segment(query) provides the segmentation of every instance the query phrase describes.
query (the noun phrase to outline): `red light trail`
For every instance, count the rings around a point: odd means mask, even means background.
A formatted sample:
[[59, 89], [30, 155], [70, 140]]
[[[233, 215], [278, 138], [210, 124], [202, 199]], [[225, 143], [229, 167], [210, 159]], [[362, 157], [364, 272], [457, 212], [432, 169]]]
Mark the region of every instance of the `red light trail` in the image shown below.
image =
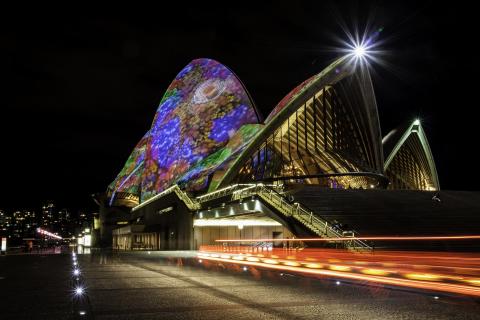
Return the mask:
[[224, 239], [214, 240], [217, 242], [268, 242], [291, 241], [306, 241], [311, 242], [316, 241], [320, 242], [341, 241], [363, 240], [392, 241], [415, 241], [454, 240], [480, 240], [480, 235], [455, 235], [453, 236], [380, 236], [358, 237], [347, 237], [325, 238], [288, 238], [274, 239], [270, 238], [258, 239]]

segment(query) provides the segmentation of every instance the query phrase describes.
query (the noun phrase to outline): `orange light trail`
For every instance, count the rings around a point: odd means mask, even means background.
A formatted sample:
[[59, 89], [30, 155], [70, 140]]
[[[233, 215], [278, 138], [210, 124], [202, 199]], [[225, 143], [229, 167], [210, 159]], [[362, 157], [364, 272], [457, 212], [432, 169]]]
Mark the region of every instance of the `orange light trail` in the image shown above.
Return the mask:
[[270, 238], [258, 239], [222, 239], [214, 240], [217, 242], [268, 242], [291, 241], [297, 242], [300, 241], [317, 241], [321, 242], [338, 241], [366, 240], [389, 241], [421, 241], [444, 240], [480, 240], [480, 235], [455, 235], [453, 236], [380, 236], [358, 237], [347, 237], [325, 238], [294, 238], [290, 239], [288, 238], [274, 239]]
[[359, 274], [321, 269], [309, 269], [305, 268], [281, 265], [246, 261], [234, 261], [227, 259], [207, 257], [202, 255], [202, 259], [228, 263], [234, 263], [244, 265], [273, 269], [281, 271], [289, 271], [299, 273], [333, 277], [361, 281], [367, 281], [375, 283], [419, 289], [444, 292], [474, 296], [480, 296], [480, 287], [476, 287], [464, 285], [436, 282], [429, 282], [420, 280], [402, 279], [379, 276], [364, 274]]
[[242, 265], [248, 265], [278, 270], [289, 271], [315, 276], [335, 277], [381, 284], [457, 294], [480, 296], [480, 253], [475, 253], [415, 252], [409, 251], [386, 251], [363, 253], [344, 250], [307, 248], [303, 249], [286, 249], [274, 248], [266, 249], [244, 246], [229, 246], [215, 245], [213, 246], [201, 246], [198, 257], [202, 259]]

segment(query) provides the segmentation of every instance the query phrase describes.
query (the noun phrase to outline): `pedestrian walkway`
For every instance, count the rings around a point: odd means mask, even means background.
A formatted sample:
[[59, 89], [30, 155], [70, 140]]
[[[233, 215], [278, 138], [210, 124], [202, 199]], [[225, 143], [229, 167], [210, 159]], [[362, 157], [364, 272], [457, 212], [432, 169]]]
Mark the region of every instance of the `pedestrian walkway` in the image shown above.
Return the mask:
[[256, 269], [212, 263], [192, 258], [193, 253], [177, 252], [135, 252], [129, 253], [113, 254], [106, 264], [100, 264], [100, 256], [84, 256], [79, 258], [86, 281], [87, 292], [95, 319], [310, 319], [475, 319], [480, 312], [480, 308], [477, 304], [467, 301], [446, 302], [434, 299], [431, 295], [404, 292], [378, 287], [367, 287], [336, 282], [331, 279], [318, 280]]
[[71, 315], [71, 293], [70, 282], [71, 263], [70, 258], [67, 254], [59, 255], [22, 254], [24, 255], [14, 255], [0, 256], [0, 319], [4, 320], [11, 319], [70, 319]]

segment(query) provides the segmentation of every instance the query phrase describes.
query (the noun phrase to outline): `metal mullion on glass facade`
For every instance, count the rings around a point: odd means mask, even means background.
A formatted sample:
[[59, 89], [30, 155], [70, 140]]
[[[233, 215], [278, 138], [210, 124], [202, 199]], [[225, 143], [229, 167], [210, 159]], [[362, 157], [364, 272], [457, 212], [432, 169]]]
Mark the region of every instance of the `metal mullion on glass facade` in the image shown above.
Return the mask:
[[275, 138], [277, 131], [278, 130], [274, 130], [271, 137], [272, 137], [272, 148], [271, 146], [272, 157], [270, 169], [270, 175], [271, 177], [275, 177], [276, 176], [275, 172], [277, 156], [276, 143]]
[[290, 168], [293, 168], [293, 162], [291, 154], [291, 144], [290, 121], [290, 117], [288, 117], [287, 120], [287, 125], [288, 143], [288, 148], [289, 162]]
[[327, 139], [327, 107], [326, 98], [327, 92], [324, 88], [323, 101], [323, 123], [324, 147], [324, 151], [326, 151], [328, 150]]
[[313, 111], [313, 115], [314, 133], [313, 131], [314, 139], [314, 149], [317, 153], [318, 152], [317, 139], [317, 108], [316, 97], [314, 94], [313, 99], [312, 105]]
[[337, 137], [336, 122], [337, 114], [336, 116], [337, 111], [336, 104], [336, 94], [334, 90], [332, 90], [332, 94], [331, 98], [332, 104], [332, 141], [333, 139], [332, 148], [335, 152], [336, 150], [336, 141]]
[[299, 153], [298, 146], [299, 142], [298, 141], [298, 108], [295, 112], [295, 128], [296, 148], [297, 158], [299, 158], [301, 157]]

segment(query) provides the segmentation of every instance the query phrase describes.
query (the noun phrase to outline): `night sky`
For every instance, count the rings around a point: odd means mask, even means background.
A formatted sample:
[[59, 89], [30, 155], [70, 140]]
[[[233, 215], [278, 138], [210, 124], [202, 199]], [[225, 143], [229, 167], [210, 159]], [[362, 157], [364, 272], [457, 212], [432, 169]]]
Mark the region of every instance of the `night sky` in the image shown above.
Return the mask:
[[128, 9], [122, 14], [99, 15], [93, 9], [84, 14], [72, 9], [59, 14], [57, 8], [5, 11], [0, 34], [3, 80], [1, 112], [1, 177], [0, 209], [38, 207], [43, 200], [51, 199], [66, 207], [96, 209], [90, 194], [104, 191], [120, 170], [136, 143], [149, 128], [159, 102], [170, 82], [183, 67], [193, 59], [202, 57], [215, 59], [232, 69], [246, 86], [264, 118], [289, 90], [312, 75], [319, 72], [341, 54], [330, 49], [340, 45], [336, 37], [346, 39], [342, 25], [363, 30], [369, 21], [372, 30], [384, 27], [380, 36], [383, 64], [373, 64], [372, 74], [383, 135], [404, 121], [420, 117], [427, 133], [436, 162], [442, 189], [478, 190], [479, 175], [475, 156], [479, 135], [476, 115], [478, 90], [476, 78], [479, 71], [473, 42], [478, 40], [478, 20], [475, 9], [453, 3], [444, 6], [441, 2], [366, 1], [258, 2], [254, 6], [236, 7], [229, 2], [217, 5], [210, 2], [195, 6], [180, 2], [178, 7]]

